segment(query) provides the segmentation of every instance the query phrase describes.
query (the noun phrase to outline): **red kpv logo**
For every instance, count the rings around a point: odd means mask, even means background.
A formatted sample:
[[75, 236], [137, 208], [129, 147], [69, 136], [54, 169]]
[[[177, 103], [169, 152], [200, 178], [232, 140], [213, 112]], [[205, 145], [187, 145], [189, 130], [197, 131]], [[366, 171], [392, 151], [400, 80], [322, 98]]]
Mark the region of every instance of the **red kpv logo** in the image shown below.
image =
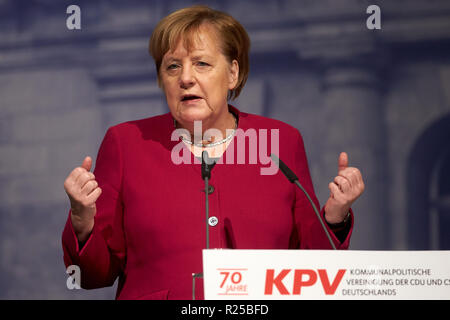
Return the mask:
[[315, 285], [318, 279], [326, 295], [334, 295], [347, 269], [339, 269], [334, 279], [330, 279], [328, 276], [327, 270], [323, 269], [311, 270], [313, 269], [295, 269], [292, 286], [292, 292], [291, 294], [283, 282], [283, 279], [290, 273], [291, 269], [283, 269], [279, 274], [275, 275], [275, 269], [267, 269], [266, 273], [265, 290], [264, 295], [272, 295], [274, 286], [279, 291], [281, 295], [300, 295], [302, 288]]
[[219, 295], [227, 295], [231, 296], [244, 295], [248, 295], [248, 285], [246, 282], [246, 277], [248, 269], [242, 268], [220, 268], [216, 269], [220, 272], [221, 278], [220, 289]]

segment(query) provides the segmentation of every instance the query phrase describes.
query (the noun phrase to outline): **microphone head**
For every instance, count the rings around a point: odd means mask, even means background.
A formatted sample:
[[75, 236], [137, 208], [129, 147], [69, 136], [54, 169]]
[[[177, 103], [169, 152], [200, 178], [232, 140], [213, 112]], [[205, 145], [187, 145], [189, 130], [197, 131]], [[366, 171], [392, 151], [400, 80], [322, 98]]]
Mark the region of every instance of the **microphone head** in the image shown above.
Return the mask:
[[213, 160], [209, 158], [208, 153], [207, 151], [203, 151], [202, 154], [202, 162], [201, 166], [202, 176], [203, 181], [206, 177], [209, 179], [211, 178], [211, 171], [212, 167], [210, 165], [212, 164]]
[[273, 161], [280, 169], [283, 173], [288, 179], [291, 183], [294, 183], [294, 181], [298, 180], [298, 177], [290, 170], [288, 166], [281, 161], [276, 155], [272, 153], [271, 156], [271, 157]]
[[279, 159], [276, 155], [272, 153], [270, 156], [271, 157], [273, 162], [279, 167]]
[[209, 156], [207, 151], [203, 151], [202, 154], [202, 163], [207, 163], [205, 164], [210, 165], [214, 164], [214, 159], [209, 157]]

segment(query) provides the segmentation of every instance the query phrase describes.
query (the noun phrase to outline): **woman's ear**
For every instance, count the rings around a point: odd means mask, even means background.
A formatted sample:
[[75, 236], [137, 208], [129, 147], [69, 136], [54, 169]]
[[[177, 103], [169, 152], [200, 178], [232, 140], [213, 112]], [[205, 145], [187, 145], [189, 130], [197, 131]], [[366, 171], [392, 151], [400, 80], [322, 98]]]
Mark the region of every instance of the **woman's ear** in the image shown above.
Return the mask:
[[239, 73], [239, 65], [237, 61], [238, 60], [233, 60], [230, 65], [229, 85], [229, 87], [230, 91], [231, 90], [235, 89], [238, 83]]

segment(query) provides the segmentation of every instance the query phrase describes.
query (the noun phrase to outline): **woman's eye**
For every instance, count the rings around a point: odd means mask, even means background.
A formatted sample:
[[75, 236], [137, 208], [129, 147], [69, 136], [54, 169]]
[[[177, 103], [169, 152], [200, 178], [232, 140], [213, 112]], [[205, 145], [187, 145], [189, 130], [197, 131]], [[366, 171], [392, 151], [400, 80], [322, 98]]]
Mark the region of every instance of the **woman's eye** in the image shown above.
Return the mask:
[[173, 70], [177, 68], [179, 66], [175, 64], [171, 64], [167, 66], [167, 70]]

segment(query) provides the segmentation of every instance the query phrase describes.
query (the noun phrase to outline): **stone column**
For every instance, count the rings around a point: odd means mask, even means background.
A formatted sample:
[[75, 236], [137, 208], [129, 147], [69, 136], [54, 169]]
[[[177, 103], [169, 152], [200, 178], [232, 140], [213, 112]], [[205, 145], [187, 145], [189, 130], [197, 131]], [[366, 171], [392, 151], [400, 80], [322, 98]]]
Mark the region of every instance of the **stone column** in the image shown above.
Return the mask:
[[[349, 156], [349, 166], [354, 166], [361, 170], [365, 183], [365, 192], [355, 203], [353, 207], [355, 214], [355, 227], [352, 239], [352, 249], [386, 249], [389, 244], [389, 221], [387, 191], [389, 181], [386, 175], [386, 161], [384, 117], [381, 99], [381, 88], [382, 82], [379, 76], [380, 68], [370, 63], [370, 59], [365, 59], [367, 63], [355, 62], [356, 58], [347, 60], [329, 61], [325, 64], [323, 79], [323, 120], [321, 124], [322, 138], [322, 179], [332, 181], [337, 174], [338, 158], [341, 151], [347, 152]], [[326, 194], [323, 198], [327, 199], [330, 194]]]

